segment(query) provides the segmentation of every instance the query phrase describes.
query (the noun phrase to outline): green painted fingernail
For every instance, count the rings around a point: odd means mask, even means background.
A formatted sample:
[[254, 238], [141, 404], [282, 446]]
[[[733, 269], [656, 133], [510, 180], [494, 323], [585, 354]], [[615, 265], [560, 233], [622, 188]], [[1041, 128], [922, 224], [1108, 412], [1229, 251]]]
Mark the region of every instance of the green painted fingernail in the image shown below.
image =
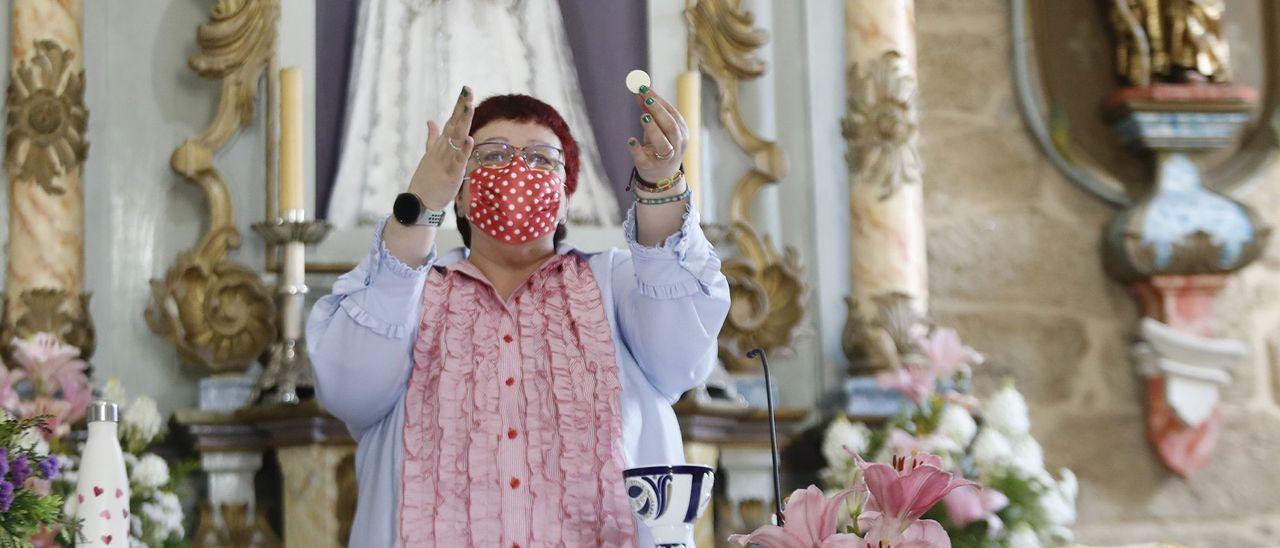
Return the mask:
[[628, 144], [633, 147], [636, 146], [637, 141], [633, 138], [631, 138], [628, 140]]
[[468, 105], [464, 105], [463, 112], [465, 113], [469, 111], [469, 107]]
[[461, 97], [467, 97], [469, 94], [468, 90], [464, 86], [461, 91]]
[[649, 123], [653, 120], [652, 119], [651, 115], [645, 113], [642, 117], [642, 121], [645, 123]]
[[642, 95], [643, 94], [648, 92], [650, 88], [648, 86], [642, 85], [639, 87], [639, 91]]
[[650, 106], [654, 104], [655, 102], [654, 98], [650, 97], [645, 100], [645, 104]]

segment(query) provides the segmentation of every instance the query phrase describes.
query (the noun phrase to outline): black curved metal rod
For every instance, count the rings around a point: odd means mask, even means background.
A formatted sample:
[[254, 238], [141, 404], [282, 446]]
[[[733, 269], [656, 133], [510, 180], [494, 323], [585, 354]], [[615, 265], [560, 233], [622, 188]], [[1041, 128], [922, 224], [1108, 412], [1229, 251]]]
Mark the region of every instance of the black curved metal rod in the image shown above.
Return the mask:
[[783, 509], [784, 505], [781, 497], [779, 459], [776, 428], [775, 411], [772, 395], [772, 388], [766, 355], [762, 349], [756, 348], [747, 352], [747, 358], [759, 358], [764, 372], [767, 409], [768, 414], [773, 474], [773, 486], [775, 498], [775, 509], [776, 519], [779, 526], [784, 525]]

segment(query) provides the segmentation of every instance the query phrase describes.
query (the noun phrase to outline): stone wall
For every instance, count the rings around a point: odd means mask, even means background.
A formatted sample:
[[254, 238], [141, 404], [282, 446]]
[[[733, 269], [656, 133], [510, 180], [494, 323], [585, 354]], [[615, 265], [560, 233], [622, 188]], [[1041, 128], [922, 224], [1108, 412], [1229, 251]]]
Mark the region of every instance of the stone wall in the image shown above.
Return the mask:
[[[1127, 291], [1104, 275], [1099, 247], [1101, 228], [1116, 211], [1071, 184], [1044, 158], [1021, 123], [1013, 90], [1007, 0], [917, 0], [932, 309], [937, 321], [955, 326], [967, 342], [986, 354], [990, 362], [980, 369], [980, 385], [990, 386], [1005, 376], [1012, 376], [1031, 402], [1035, 429], [1051, 468], [1066, 466], [1078, 473], [1080, 484], [1078, 539], [1101, 546], [1160, 539], [1196, 546], [1270, 546], [1280, 544], [1280, 423], [1280, 375], [1280, 249], [1273, 244], [1263, 259], [1233, 279], [1217, 309], [1223, 335], [1248, 341], [1253, 355], [1237, 367], [1223, 407], [1224, 430], [1214, 461], [1187, 482], [1164, 470], [1144, 438], [1140, 387], [1126, 354], [1138, 311]], [[1271, 166], [1242, 197], [1276, 226], [1280, 222], [1280, 166]]]

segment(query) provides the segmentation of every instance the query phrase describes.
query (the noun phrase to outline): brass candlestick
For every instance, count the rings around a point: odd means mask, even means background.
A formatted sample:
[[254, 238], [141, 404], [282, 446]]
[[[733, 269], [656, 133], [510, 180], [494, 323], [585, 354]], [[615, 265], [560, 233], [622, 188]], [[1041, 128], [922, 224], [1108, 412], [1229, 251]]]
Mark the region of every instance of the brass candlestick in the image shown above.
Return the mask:
[[250, 395], [250, 403], [257, 403], [273, 390], [275, 402], [289, 405], [300, 403], [299, 389], [313, 390], [314, 380], [307, 354], [303, 332], [303, 312], [308, 288], [305, 283], [305, 245], [319, 243], [328, 233], [332, 226], [324, 220], [307, 220], [304, 209], [285, 210], [282, 216], [270, 221], [255, 223], [252, 227], [269, 245], [282, 246], [285, 251], [277, 293], [280, 298], [279, 313], [280, 337], [272, 345], [267, 362]]

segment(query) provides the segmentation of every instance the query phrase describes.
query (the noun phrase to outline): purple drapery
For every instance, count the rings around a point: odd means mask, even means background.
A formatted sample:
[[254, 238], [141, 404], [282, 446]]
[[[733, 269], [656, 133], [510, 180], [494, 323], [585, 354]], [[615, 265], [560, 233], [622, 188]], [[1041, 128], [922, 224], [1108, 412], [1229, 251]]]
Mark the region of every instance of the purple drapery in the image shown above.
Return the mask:
[[[624, 191], [633, 162], [625, 143], [630, 136], [642, 137], [639, 120], [642, 111], [625, 87], [625, 76], [632, 69], [647, 69], [647, 32], [646, 1], [559, 0], [568, 39], [572, 50], [587, 111], [605, 169], [622, 209], [630, 207], [631, 197]], [[659, 91], [674, 98], [674, 90]]]
[[348, 81], [350, 74], [355, 32], [359, 11], [360, 0], [326, 0], [315, 3], [316, 60], [315, 103], [315, 138], [316, 210], [319, 216], [326, 213], [337, 172], [345, 123]]
[[[633, 164], [625, 143], [629, 136], [641, 137], [638, 119], [641, 113], [633, 98], [625, 91], [624, 78], [631, 69], [647, 67], [647, 35], [646, 3], [634, 1], [559, 0], [569, 43], [572, 50], [586, 107], [604, 166], [621, 207], [629, 207], [630, 197], [623, 191]], [[338, 167], [346, 107], [353, 43], [359, 8], [359, 0], [327, 0], [316, 3], [316, 167], [317, 212], [326, 213]], [[674, 90], [664, 90], [665, 96], [674, 97]]]

